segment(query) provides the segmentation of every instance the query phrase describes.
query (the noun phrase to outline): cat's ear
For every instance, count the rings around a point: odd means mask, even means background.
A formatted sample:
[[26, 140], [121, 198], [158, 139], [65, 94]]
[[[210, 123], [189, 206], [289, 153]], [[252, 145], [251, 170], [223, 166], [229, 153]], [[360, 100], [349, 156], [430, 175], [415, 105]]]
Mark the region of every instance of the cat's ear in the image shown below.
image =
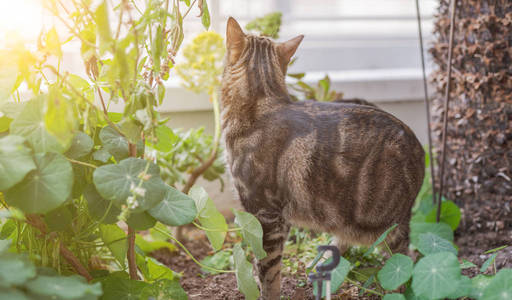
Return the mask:
[[300, 35], [287, 41], [279, 44], [278, 47], [279, 53], [281, 60], [282, 63], [287, 65], [290, 61], [291, 58], [295, 53], [297, 49], [304, 37], [304, 35]]
[[246, 41], [246, 37], [240, 26], [237, 21], [233, 17], [229, 17], [227, 24], [226, 35], [226, 45], [228, 52], [228, 58], [229, 62], [235, 62], [240, 56], [245, 46]]

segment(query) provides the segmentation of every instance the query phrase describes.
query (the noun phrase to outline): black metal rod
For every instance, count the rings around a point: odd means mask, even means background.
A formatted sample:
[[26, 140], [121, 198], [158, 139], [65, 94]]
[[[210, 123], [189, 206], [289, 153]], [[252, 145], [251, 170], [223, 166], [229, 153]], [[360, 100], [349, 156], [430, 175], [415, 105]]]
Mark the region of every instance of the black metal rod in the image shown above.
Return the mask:
[[436, 219], [439, 223], [440, 218], [443, 188], [444, 188], [444, 171], [446, 156], [446, 140], [448, 113], [449, 103], [450, 99], [451, 83], [452, 59], [453, 52], [454, 32], [456, 5], [456, 0], [451, 0], [450, 32], [449, 41], [448, 57], [447, 64], [447, 80], [445, 92], [444, 103], [442, 137], [442, 151], [440, 167], [439, 174], [440, 172], [440, 184], [438, 196], [437, 201], [437, 214]]
[[434, 161], [432, 150], [431, 122], [430, 102], [428, 94], [428, 89], [426, 72], [424, 52], [423, 37], [422, 30], [420, 9], [419, 4], [419, 0], [416, 0], [416, 9], [418, 29], [419, 39], [419, 43], [421, 58], [422, 71], [423, 81], [424, 97], [424, 101], [426, 112], [428, 140], [428, 151], [430, 159], [430, 169], [432, 185], [432, 199], [434, 205], [436, 202], [436, 191]]

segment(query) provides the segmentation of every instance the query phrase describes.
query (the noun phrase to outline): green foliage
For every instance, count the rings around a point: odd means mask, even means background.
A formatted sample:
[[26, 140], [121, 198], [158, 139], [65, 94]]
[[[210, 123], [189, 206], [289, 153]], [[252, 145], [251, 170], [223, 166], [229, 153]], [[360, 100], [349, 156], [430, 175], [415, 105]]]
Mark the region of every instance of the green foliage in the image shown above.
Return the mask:
[[414, 268], [412, 286], [415, 294], [421, 297], [426, 297], [430, 299], [436, 299], [448, 297], [451, 293], [455, 292], [460, 276], [460, 267], [457, 258], [453, 253], [447, 252], [441, 252], [429, 255], [419, 260]]
[[81, 276], [59, 276], [55, 274], [45, 274], [41, 268], [37, 270], [33, 263], [25, 256], [7, 252], [4, 248], [3, 252], [0, 249], [0, 299], [58, 299], [62, 300], [73, 299], [77, 300], [96, 299], [103, 294], [100, 283], [92, 284], [88, 284]]
[[382, 287], [387, 290], [394, 290], [409, 280], [412, 274], [413, 268], [413, 261], [409, 257], [402, 254], [395, 254], [388, 260], [387, 260], [384, 266], [378, 273], [378, 277]]
[[164, 199], [158, 204], [147, 212], [153, 217], [164, 224], [171, 226], [179, 226], [191, 223], [195, 218], [197, 214], [195, 203], [193, 199], [171, 187], [167, 186], [167, 190]]
[[262, 17], [253, 20], [247, 24], [245, 28], [250, 31], [256, 31], [263, 36], [271, 37], [271, 38], [275, 39], [279, 38], [279, 34], [281, 23], [282, 13], [278, 12], [273, 12], [275, 13], [270, 13]]
[[[158, 150], [156, 156], [159, 167], [160, 165], [162, 179], [169, 185], [174, 186], [181, 184], [185, 184], [190, 179], [183, 175], [189, 173], [197, 169], [204, 163], [204, 159], [210, 156], [215, 146], [215, 143], [212, 137], [204, 133], [204, 128], [195, 129], [191, 129], [187, 131], [176, 130], [174, 132], [166, 126], [161, 126], [157, 128], [157, 136], [161, 136], [156, 144], [151, 146]], [[216, 160], [201, 174], [201, 178], [211, 181], [219, 180], [223, 187], [222, 174], [225, 174], [225, 166], [219, 149], [216, 154]]]
[[512, 298], [512, 285], [510, 284], [512, 281], [512, 269], [501, 269], [494, 277], [483, 291], [481, 299], [489, 300], [508, 299]]
[[46, 213], [58, 207], [66, 201], [71, 192], [73, 181], [73, 174], [71, 165], [61, 154], [49, 152], [50, 153], [37, 153], [34, 158], [36, 169], [27, 175], [25, 179], [16, 185], [7, 190], [5, 194], [5, 199], [8, 204], [19, 208], [28, 213]]
[[[460, 208], [452, 201], [443, 201], [441, 208], [440, 221], [449, 225], [452, 230], [456, 230], [460, 222], [461, 216]], [[426, 222], [430, 222], [434, 223], [436, 220], [437, 208], [433, 208], [426, 216]]]
[[0, 190], [6, 190], [22, 180], [26, 174], [36, 168], [35, 164], [29, 149], [24, 145], [25, 139], [19, 136], [11, 135], [1, 138], [0, 139]]
[[[60, 143], [57, 137], [50, 133], [47, 127], [47, 123], [45, 121], [45, 107], [47, 103], [47, 96], [40, 96], [29, 101], [24, 105], [23, 109], [10, 125], [10, 133], [16, 135], [26, 138], [28, 142], [36, 153], [56, 152], [61, 153], [67, 149], [67, 146]], [[66, 116], [71, 118], [74, 116]]]
[[367, 256], [371, 254], [377, 246], [383, 242], [386, 238], [388, 234], [398, 226], [398, 224], [395, 224], [389, 228], [383, 233], [379, 236], [379, 237], [368, 249], [365, 253], [364, 256]]
[[[222, 250], [210, 256], [205, 257], [201, 262], [202, 264], [217, 270], [226, 270], [231, 266], [233, 265], [232, 258], [232, 251]], [[219, 272], [214, 271], [210, 269], [207, 269], [203, 268], [202, 271], [208, 273], [214, 274], [218, 274]]]
[[213, 202], [209, 197], [205, 190], [201, 187], [194, 186], [189, 192], [189, 196], [194, 199], [197, 211], [197, 218], [201, 225], [202, 226], [207, 229], [206, 234], [214, 250], [216, 251], [220, 250], [224, 242], [228, 226], [224, 217], [216, 208]]
[[263, 239], [263, 230], [261, 225], [258, 221], [253, 215], [246, 212], [238, 211], [234, 210], [235, 218], [235, 224], [241, 228], [241, 233], [244, 240], [248, 242], [252, 249], [257, 259], [262, 259], [266, 257], [266, 253], [263, 248], [262, 237]]
[[237, 284], [239, 289], [244, 295], [246, 299], [251, 300], [256, 300], [260, 295], [257, 285], [253, 276], [252, 277], [253, 269], [252, 264], [247, 261], [245, 254], [240, 244], [236, 244], [233, 249], [233, 254], [234, 262], [236, 270], [236, 274]]
[[331, 89], [331, 82], [329, 76], [327, 75], [322, 79], [317, 82], [317, 86], [315, 87], [308, 84], [303, 80], [305, 73], [290, 73], [286, 75], [297, 81], [288, 85], [289, 87], [299, 94], [292, 96], [297, 100], [313, 100], [325, 102], [330, 102], [343, 99], [343, 94]]
[[419, 234], [418, 249], [423, 255], [426, 255], [441, 252], [450, 252], [457, 256], [457, 251], [450, 241], [446, 240], [435, 234], [428, 232], [430, 233]]
[[74, 275], [69, 277], [39, 276], [35, 279], [28, 282], [26, 286], [29, 291], [36, 295], [53, 298], [62, 299], [79, 299], [87, 297], [91, 297], [96, 298], [102, 295], [101, 284], [97, 283], [91, 285], [86, 283], [82, 277]]
[[183, 81], [187, 88], [197, 93], [204, 92], [212, 95], [220, 84], [221, 76], [223, 68], [223, 61], [225, 53], [225, 48], [223, 38], [217, 33], [209, 31], [201, 33], [194, 38], [190, 44], [185, 47], [184, 52], [185, 62], [176, 65], [176, 71]]
[[394, 293], [392, 294], [386, 294], [383, 298], [383, 300], [405, 300], [406, 298], [401, 294]]
[[93, 181], [97, 190], [102, 197], [113, 202], [120, 207], [124, 205], [128, 207], [134, 212], [142, 212], [155, 206], [163, 200], [167, 190], [166, 186], [159, 175], [159, 168], [151, 162], [142, 159], [134, 158], [128, 158], [123, 160], [118, 164], [110, 164], [102, 166], [96, 169], [93, 174]]
[[125, 232], [115, 224], [107, 225], [109, 224], [103, 224], [99, 226], [101, 238], [119, 264], [124, 267], [125, 265], [125, 260], [128, 249], [128, 246]]

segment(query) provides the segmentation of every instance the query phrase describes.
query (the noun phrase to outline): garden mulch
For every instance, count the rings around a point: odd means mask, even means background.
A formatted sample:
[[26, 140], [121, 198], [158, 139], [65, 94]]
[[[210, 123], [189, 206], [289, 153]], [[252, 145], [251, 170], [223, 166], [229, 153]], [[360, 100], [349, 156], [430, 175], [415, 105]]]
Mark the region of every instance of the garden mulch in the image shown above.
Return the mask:
[[[459, 249], [459, 257], [473, 262], [478, 267], [463, 270], [463, 274], [472, 277], [478, 274], [481, 264], [493, 254], [482, 254], [487, 250], [506, 245], [512, 245], [512, 202], [500, 201], [493, 200], [484, 201], [465, 201], [462, 207], [463, 215], [460, 228], [455, 232], [455, 242]], [[227, 273], [208, 276], [202, 272], [199, 266], [195, 263], [181, 250], [173, 253], [166, 249], [162, 249], [153, 253], [154, 257], [177, 272], [182, 272], [181, 284], [188, 294], [191, 300], [207, 299], [218, 300], [233, 300], [244, 299], [243, 295], [237, 290], [236, 276], [232, 273]], [[304, 286], [300, 287], [301, 280], [295, 276], [285, 276], [282, 280], [282, 299], [291, 299], [295, 300], [308, 299], [314, 299], [312, 292], [312, 285], [309, 283]], [[185, 242], [186, 246], [196, 258], [200, 260], [213, 253], [207, 239], [196, 231], [192, 233], [193, 238]], [[378, 299], [378, 297], [367, 296], [359, 297], [359, 289], [355, 286], [345, 283], [340, 292], [332, 299]], [[500, 251], [496, 258], [496, 266], [498, 270], [504, 267], [512, 268], [512, 246]], [[490, 267], [485, 273], [493, 273], [494, 269]], [[185, 236], [191, 236], [188, 232]]]

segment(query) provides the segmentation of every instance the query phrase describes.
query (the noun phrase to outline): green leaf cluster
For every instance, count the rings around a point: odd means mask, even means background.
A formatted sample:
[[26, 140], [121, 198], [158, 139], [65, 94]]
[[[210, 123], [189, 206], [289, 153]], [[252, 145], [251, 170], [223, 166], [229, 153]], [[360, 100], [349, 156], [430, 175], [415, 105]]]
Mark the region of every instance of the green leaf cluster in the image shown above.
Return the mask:
[[[0, 299], [43, 299], [74, 300], [97, 299], [102, 295], [101, 283], [88, 284], [84, 278], [75, 275], [69, 276], [61, 276], [51, 272], [47, 272], [42, 268], [36, 268], [27, 256], [22, 255], [9, 252], [7, 247], [0, 248]], [[4, 240], [0, 240], [0, 245], [9, 241]]]

